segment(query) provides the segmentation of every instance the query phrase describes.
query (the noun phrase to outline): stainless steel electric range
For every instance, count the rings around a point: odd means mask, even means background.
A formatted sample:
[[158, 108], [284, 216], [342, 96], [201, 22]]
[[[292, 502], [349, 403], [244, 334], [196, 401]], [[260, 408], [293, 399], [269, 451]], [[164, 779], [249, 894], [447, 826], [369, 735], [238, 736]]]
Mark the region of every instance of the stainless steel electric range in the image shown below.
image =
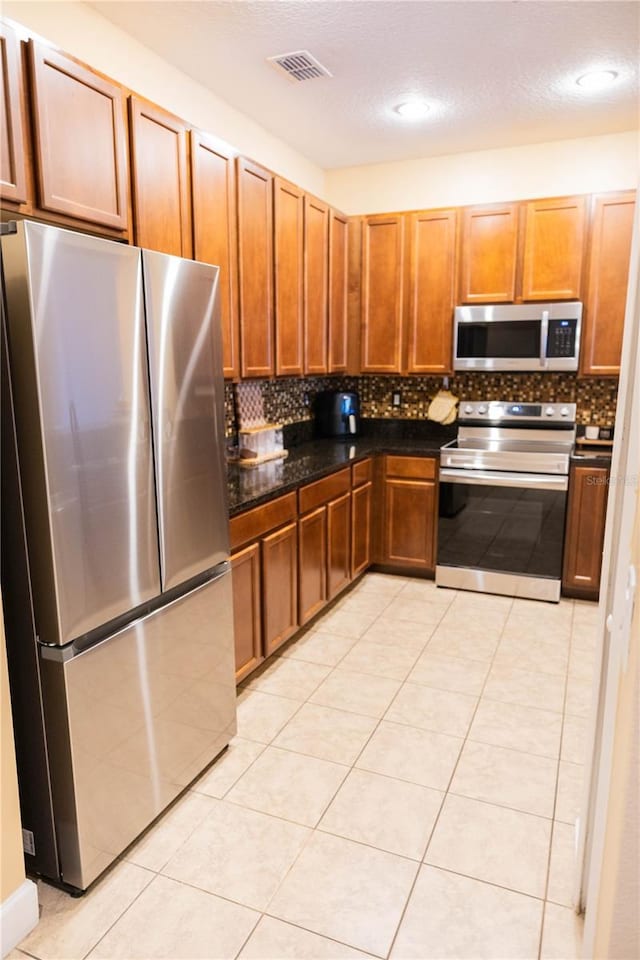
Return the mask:
[[441, 448], [440, 489], [436, 585], [557, 602], [560, 594], [570, 455], [575, 441], [575, 404], [512, 403], [506, 402], [469, 402], [461, 404], [458, 437]]

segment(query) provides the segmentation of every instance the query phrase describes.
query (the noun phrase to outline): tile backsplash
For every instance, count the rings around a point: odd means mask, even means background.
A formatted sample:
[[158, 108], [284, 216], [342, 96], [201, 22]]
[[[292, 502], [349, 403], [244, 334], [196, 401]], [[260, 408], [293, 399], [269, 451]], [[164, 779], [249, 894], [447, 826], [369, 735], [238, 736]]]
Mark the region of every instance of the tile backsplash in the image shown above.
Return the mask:
[[[267, 421], [286, 424], [313, 419], [313, 400], [316, 394], [322, 390], [329, 389], [350, 391], [359, 390], [360, 377], [340, 377], [332, 376], [328, 377], [287, 378], [255, 381], [261, 383], [264, 405], [264, 411]], [[236, 430], [235, 389], [233, 384], [225, 382], [225, 432], [227, 437], [233, 436]]]
[[[442, 384], [442, 377], [411, 377], [364, 375], [359, 377], [316, 377], [261, 380], [266, 417], [270, 421], [286, 424], [313, 419], [313, 399], [316, 393], [323, 389], [356, 390], [360, 394], [362, 416], [369, 418], [425, 419], [430, 401]], [[577, 406], [577, 423], [612, 427], [615, 419], [618, 380], [610, 378], [578, 379], [577, 375], [564, 373], [529, 374], [489, 373], [464, 373], [449, 377], [449, 389], [462, 400], [497, 400], [553, 402], [575, 402]], [[225, 383], [225, 427], [227, 437], [233, 437], [235, 430], [234, 384]], [[401, 407], [392, 406], [392, 392], [401, 392]]]
[[[529, 374], [489, 373], [463, 373], [449, 377], [449, 390], [461, 400], [507, 400], [517, 402], [572, 402], [577, 404], [577, 423], [612, 426], [615, 418], [618, 379], [578, 379], [577, 375], [564, 373], [533, 373]], [[375, 376], [359, 377], [359, 385], [362, 415], [366, 417], [386, 417], [420, 418], [425, 417], [431, 399], [442, 385], [442, 377], [381, 377]], [[392, 392], [400, 391], [402, 401], [400, 408], [391, 406]]]

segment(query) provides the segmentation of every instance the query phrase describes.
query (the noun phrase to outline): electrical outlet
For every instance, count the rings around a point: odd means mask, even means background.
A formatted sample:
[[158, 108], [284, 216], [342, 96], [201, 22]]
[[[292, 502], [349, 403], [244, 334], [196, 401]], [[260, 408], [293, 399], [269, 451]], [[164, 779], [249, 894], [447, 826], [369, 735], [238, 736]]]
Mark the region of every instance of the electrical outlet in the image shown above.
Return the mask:
[[401, 399], [401, 395], [400, 391], [393, 391], [392, 394], [392, 407], [400, 407], [402, 402]]
[[30, 855], [35, 855], [35, 844], [34, 835], [32, 831], [23, 828], [22, 830], [23, 848], [24, 852]]
[[306, 408], [310, 406], [310, 396], [308, 392], [304, 392], [302, 398], [303, 404]]

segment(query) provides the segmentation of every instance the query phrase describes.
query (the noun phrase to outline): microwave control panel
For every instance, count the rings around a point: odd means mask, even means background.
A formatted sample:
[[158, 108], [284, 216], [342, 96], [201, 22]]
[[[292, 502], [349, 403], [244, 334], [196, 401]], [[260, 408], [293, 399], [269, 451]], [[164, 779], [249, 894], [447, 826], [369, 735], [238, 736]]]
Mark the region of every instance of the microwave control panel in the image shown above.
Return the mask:
[[574, 357], [576, 354], [576, 339], [577, 319], [550, 319], [548, 333], [547, 350], [546, 354], [548, 358], [557, 358]]

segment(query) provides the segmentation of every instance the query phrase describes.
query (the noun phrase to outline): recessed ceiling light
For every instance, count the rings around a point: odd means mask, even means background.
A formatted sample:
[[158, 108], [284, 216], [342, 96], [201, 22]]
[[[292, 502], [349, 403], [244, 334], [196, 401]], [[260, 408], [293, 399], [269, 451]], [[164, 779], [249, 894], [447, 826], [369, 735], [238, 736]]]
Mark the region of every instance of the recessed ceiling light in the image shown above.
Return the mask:
[[415, 120], [423, 118], [430, 110], [430, 105], [423, 101], [415, 100], [410, 100], [397, 105], [392, 109], [404, 119]]
[[596, 91], [607, 87], [616, 81], [618, 77], [617, 71], [611, 70], [598, 70], [586, 73], [581, 76], [575, 81], [577, 85], [585, 89]]

